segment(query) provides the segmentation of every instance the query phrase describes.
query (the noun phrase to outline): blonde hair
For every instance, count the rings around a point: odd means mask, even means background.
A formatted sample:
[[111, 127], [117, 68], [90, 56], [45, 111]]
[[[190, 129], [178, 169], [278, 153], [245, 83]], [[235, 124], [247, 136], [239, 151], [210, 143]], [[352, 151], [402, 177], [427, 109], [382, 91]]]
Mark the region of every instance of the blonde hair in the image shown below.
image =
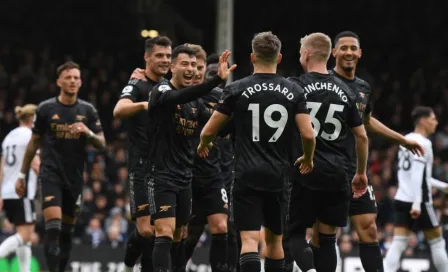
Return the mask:
[[206, 61], [207, 57], [207, 55], [204, 49], [199, 45], [186, 43], [184, 45], [194, 50], [195, 57], [198, 59], [202, 59], [202, 60]]
[[300, 40], [302, 48], [309, 50], [311, 54], [311, 58], [314, 58], [319, 60], [323, 60], [327, 61], [329, 59], [331, 52], [332, 44], [331, 40], [329, 36], [323, 33], [314, 33], [307, 35]]
[[27, 104], [22, 107], [18, 106], [15, 107], [15, 114], [17, 119], [21, 121], [23, 121], [27, 118], [34, 115], [36, 111], [37, 107], [36, 105], [32, 104]]
[[255, 35], [252, 41], [252, 50], [256, 57], [263, 62], [268, 63], [277, 63], [277, 58], [280, 53], [282, 44], [278, 37], [270, 31], [266, 32], [262, 32]]

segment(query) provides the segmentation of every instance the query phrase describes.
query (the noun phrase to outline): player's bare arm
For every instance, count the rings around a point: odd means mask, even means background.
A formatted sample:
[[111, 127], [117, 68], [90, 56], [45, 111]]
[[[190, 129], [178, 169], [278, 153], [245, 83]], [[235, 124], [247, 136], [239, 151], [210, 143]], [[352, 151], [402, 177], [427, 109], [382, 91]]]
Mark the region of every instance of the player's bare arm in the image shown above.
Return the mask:
[[363, 125], [355, 127], [351, 129], [355, 137], [356, 144], [357, 164], [357, 170], [352, 182], [352, 188], [355, 198], [359, 198], [366, 192], [368, 180], [366, 174], [367, 169], [368, 151], [368, 139], [366, 131]]
[[212, 142], [215, 138], [218, 133], [224, 126], [227, 122], [230, 117], [226, 115], [219, 112], [215, 111], [201, 132], [200, 139], [200, 143], [197, 150], [199, 157], [204, 158], [208, 156], [209, 151], [213, 146]]
[[91, 131], [85, 124], [81, 122], [73, 123], [70, 127], [70, 132], [74, 134], [84, 134], [88, 139], [88, 143], [92, 145], [96, 148], [99, 149], [104, 148], [106, 144], [105, 142], [105, 138], [103, 132], [100, 132], [96, 134]]
[[141, 102], [134, 102], [130, 99], [120, 99], [117, 103], [114, 109], [113, 114], [115, 118], [128, 118], [133, 116], [137, 113], [143, 111], [147, 111], [148, 109], [148, 102], [145, 101]]
[[296, 160], [295, 165], [299, 165], [300, 173], [305, 174], [311, 172], [313, 168], [313, 161], [314, 153], [316, 142], [314, 132], [314, 130], [312, 126], [311, 119], [309, 114], [296, 114], [295, 118], [298, 129], [300, 131], [303, 150], [304, 155]]
[[[37, 174], [35, 175], [39, 175], [41, 159], [40, 160], [40, 155], [38, 154], [37, 153], [31, 163], [31, 169]], [[0, 185], [1, 187], [1, 182]]]
[[393, 142], [401, 145], [410, 151], [414, 154], [416, 154], [420, 156], [424, 155], [424, 150], [422, 146], [415, 141], [407, 138], [384, 125], [384, 124], [377, 119], [373, 117], [370, 114], [366, 116], [364, 124], [367, 130], [374, 133], [382, 136], [392, 141]]
[[29, 171], [33, 160], [39, 147], [40, 139], [40, 135], [36, 134], [33, 133], [32, 137], [28, 144], [22, 165], [16, 185], [16, 192], [19, 196], [23, 196], [25, 192], [26, 186], [25, 179], [26, 175]]

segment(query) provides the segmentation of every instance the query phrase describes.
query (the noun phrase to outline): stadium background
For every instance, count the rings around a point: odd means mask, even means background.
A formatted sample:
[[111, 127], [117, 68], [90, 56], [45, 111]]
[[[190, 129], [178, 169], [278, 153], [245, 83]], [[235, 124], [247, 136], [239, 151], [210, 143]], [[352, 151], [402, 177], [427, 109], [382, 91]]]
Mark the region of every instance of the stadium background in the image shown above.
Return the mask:
[[[36, 103], [58, 94], [55, 78], [55, 68], [65, 60], [73, 60], [81, 65], [83, 85], [79, 96], [96, 105], [104, 128], [107, 141], [107, 152], [99, 153], [90, 149], [86, 171], [83, 210], [77, 225], [72, 266], [76, 272], [81, 262], [86, 266], [84, 271], [119, 271], [109, 266], [119, 266], [124, 243], [133, 226], [129, 221], [126, 158], [126, 123], [113, 118], [112, 111], [119, 95], [134, 68], [143, 66], [144, 30], [155, 30], [170, 37], [175, 45], [186, 42], [201, 44], [209, 54], [229, 47], [233, 53], [233, 59], [239, 66], [233, 76], [235, 80], [251, 73], [249, 56], [251, 40], [255, 32], [271, 30], [283, 41], [283, 61], [279, 67], [279, 73], [286, 76], [296, 75], [302, 73], [298, 60], [299, 39], [307, 33], [319, 31], [334, 37], [339, 31], [352, 30], [360, 35], [363, 54], [357, 74], [372, 84], [374, 116], [390, 127], [402, 133], [411, 131], [410, 112], [415, 105], [433, 106], [440, 120], [437, 134], [432, 138], [435, 156], [434, 177], [448, 181], [448, 127], [446, 120], [448, 98], [447, 31], [448, 22], [444, 13], [448, 5], [447, 1], [426, 1], [424, 5], [402, 5], [398, 2], [382, 0], [341, 2], [320, 0], [311, 1], [201, 0], [192, 1], [174, 0], [47, 1], [1, 0], [0, 5], [0, 141], [16, 124], [13, 112], [14, 106], [26, 103]], [[396, 156], [397, 146], [372, 135], [369, 167], [379, 209], [378, 226], [383, 252], [387, 250], [392, 238], [392, 223], [394, 214], [391, 201], [396, 189]], [[356, 255], [358, 238], [353, 229], [347, 227], [342, 232], [339, 242], [343, 255]], [[448, 200], [442, 192], [434, 192], [434, 203], [444, 229], [444, 237], [448, 239]], [[422, 241], [423, 235], [412, 236], [405, 257], [428, 259], [428, 246]], [[34, 255], [38, 250], [44, 228], [42, 218], [39, 213], [34, 240]], [[4, 217], [0, 225], [0, 241], [15, 232]], [[196, 255], [197, 263], [206, 260], [207, 249]], [[209, 241], [205, 233], [200, 246], [206, 248]], [[0, 264], [0, 272], [10, 264], [4, 259]], [[102, 263], [102, 269], [96, 270], [94, 261]], [[36, 254], [41, 266], [45, 265], [42, 258]], [[198, 271], [206, 268], [193, 266]]]

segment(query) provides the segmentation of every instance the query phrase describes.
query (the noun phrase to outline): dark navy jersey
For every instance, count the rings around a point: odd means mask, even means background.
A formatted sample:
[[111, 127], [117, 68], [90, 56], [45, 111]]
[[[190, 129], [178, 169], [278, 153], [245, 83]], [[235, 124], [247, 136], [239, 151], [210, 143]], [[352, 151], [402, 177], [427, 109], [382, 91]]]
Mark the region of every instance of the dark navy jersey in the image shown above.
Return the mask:
[[[348, 138], [352, 135], [351, 128], [362, 125], [362, 121], [356, 107], [356, 96], [348, 86], [341, 80], [330, 74], [323, 74], [312, 72], [303, 75], [298, 78], [290, 78], [290, 80], [297, 83], [304, 89], [308, 107], [316, 137], [316, 147], [314, 155], [314, 169], [309, 175], [299, 176], [299, 180], [306, 186], [312, 189], [321, 190], [329, 190], [334, 191], [347, 189], [348, 181], [349, 177], [346, 168], [351, 157], [350, 153], [345, 145]], [[296, 136], [297, 144], [301, 144], [300, 138]]]
[[227, 86], [224, 91], [223, 96], [216, 110], [229, 116], [233, 115], [235, 130], [235, 181], [242, 186], [247, 186], [257, 190], [268, 191], [282, 191], [289, 176], [290, 166], [289, 160], [291, 149], [291, 142], [297, 127], [295, 120], [295, 115], [303, 113], [308, 114], [303, 90], [297, 85], [276, 74], [254, 74]]
[[[195, 185], [202, 186], [216, 186], [220, 188], [223, 182], [220, 164], [221, 154], [221, 147], [218, 143], [218, 136], [213, 143], [214, 147], [210, 151], [208, 157], [204, 159], [199, 157], [196, 151], [193, 173]], [[213, 113], [214, 109], [222, 95], [222, 88], [216, 87], [209, 93], [201, 97], [200, 101], [202, 101], [211, 115]], [[196, 133], [195, 142], [193, 147], [198, 147], [200, 140], [200, 134], [204, 126], [200, 126]]]
[[[196, 135], [196, 131], [200, 125], [204, 125], [210, 117], [210, 113], [202, 102], [196, 98], [205, 94], [222, 82], [219, 78], [215, 78], [208, 82], [180, 90], [178, 90], [169, 82], [162, 82], [155, 86], [150, 96], [148, 114], [149, 115], [147, 128], [148, 132], [149, 152], [148, 157], [149, 173], [155, 181], [169, 184], [178, 188], [185, 188], [190, 186], [192, 177], [192, 170], [197, 146], [194, 146], [194, 139]], [[188, 90], [198, 90], [198, 92], [191, 92]]]
[[[128, 153], [130, 159], [136, 158], [147, 157], [148, 147], [147, 135], [147, 131], [146, 127], [148, 120], [148, 115], [146, 111], [140, 111], [133, 116], [126, 120], [130, 124], [129, 135], [129, 149]], [[140, 102], [148, 102], [150, 92], [157, 83], [157, 82], [151, 80], [150, 78], [146, 77], [147, 81], [142, 81], [138, 79], [130, 79], [128, 83], [124, 88], [120, 96], [120, 99], [128, 99], [135, 103]]]
[[39, 104], [36, 112], [34, 124], [32, 129], [34, 134], [40, 135], [40, 147], [41, 165], [39, 178], [55, 182], [60, 182], [67, 188], [73, 187], [78, 188], [82, 187], [84, 183], [83, 175], [85, 164], [87, 157], [87, 137], [83, 134], [71, 134], [69, 126], [80, 121], [96, 134], [102, 131], [102, 127], [96, 110], [93, 105], [80, 99], [73, 105], [65, 105], [59, 102], [58, 98], [51, 98]]
[[[351, 80], [339, 75], [333, 70], [331, 70], [330, 73], [336, 76], [344, 82], [352, 91], [356, 96], [356, 105], [360, 115], [363, 121], [365, 120], [366, 116], [370, 115], [372, 111], [371, 100], [371, 88], [369, 84], [365, 81], [357, 77], [355, 79]], [[352, 133], [346, 140], [345, 146], [349, 151], [351, 159], [350, 158], [349, 168], [350, 176], [352, 177], [356, 174], [357, 162], [355, 140]]]

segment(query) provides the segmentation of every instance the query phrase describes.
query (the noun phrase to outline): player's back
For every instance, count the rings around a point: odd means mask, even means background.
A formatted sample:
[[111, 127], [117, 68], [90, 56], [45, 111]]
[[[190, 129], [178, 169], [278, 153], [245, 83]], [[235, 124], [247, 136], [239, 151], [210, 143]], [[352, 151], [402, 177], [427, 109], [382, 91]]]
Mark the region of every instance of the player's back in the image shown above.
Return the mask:
[[[404, 136], [407, 138], [417, 142], [425, 149], [425, 155], [420, 157], [417, 155], [413, 154], [408, 150], [402, 146], [399, 146], [398, 157], [398, 169], [397, 173], [399, 185], [395, 198], [397, 200], [410, 203], [414, 202], [416, 198], [421, 198], [422, 201], [426, 203], [432, 203], [432, 193], [429, 178], [432, 178], [433, 157], [432, 144], [430, 140], [420, 134], [412, 132]], [[416, 194], [421, 193], [421, 196]]]
[[309, 175], [303, 176], [301, 180], [306, 180], [305, 184], [310, 188], [322, 190], [342, 190], [347, 188], [348, 175], [345, 166], [349, 164], [350, 154], [345, 144], [346, 138], [350, 136], [352, 127], [361, 125], [361, 121], [355, 105], [355, 95], [347, 85], [339, 79], [332, 75], [312, 72], [303, 75], [299, 78], [289, 78], [304, 88], [308, 107], [316, 137], [316, 146], [314, 158], [314, 171]]
[[235, 123], [235, 161], [236, 179], [255, 189], [270, 191], [283, 189], [283, 183], [279, 180], [284, 180], [287, 176], [290, 168], [289, 159], [293, 134], [296, 129], [295, 116], [298, 112], [298, 103], [302, 103], [305, 110], [303, 91], [300, 87], [281, 76], [274, 74], [254, 74], [228, 86], [228, 90], [233, 93], [235, 101], [234, 117]]
[[[26, 151], [27, 146], [32, 136], [32, 132], [30, 128], [26, 127], [18, 127], [7, 134], [2, 144], [2, 149], [5, 162], [3, 171], [3, 175], [1, 195], [3, 199], [17, 199], [19, 198], [15, 191], [15, 184], [19, 174]], [[33, 199], [35, 194], [36, 184], [36, 174], [31, 170], [26, 179], [32, 183], [27, 184], [32, 188], [29, 188], [27, 197]]]

